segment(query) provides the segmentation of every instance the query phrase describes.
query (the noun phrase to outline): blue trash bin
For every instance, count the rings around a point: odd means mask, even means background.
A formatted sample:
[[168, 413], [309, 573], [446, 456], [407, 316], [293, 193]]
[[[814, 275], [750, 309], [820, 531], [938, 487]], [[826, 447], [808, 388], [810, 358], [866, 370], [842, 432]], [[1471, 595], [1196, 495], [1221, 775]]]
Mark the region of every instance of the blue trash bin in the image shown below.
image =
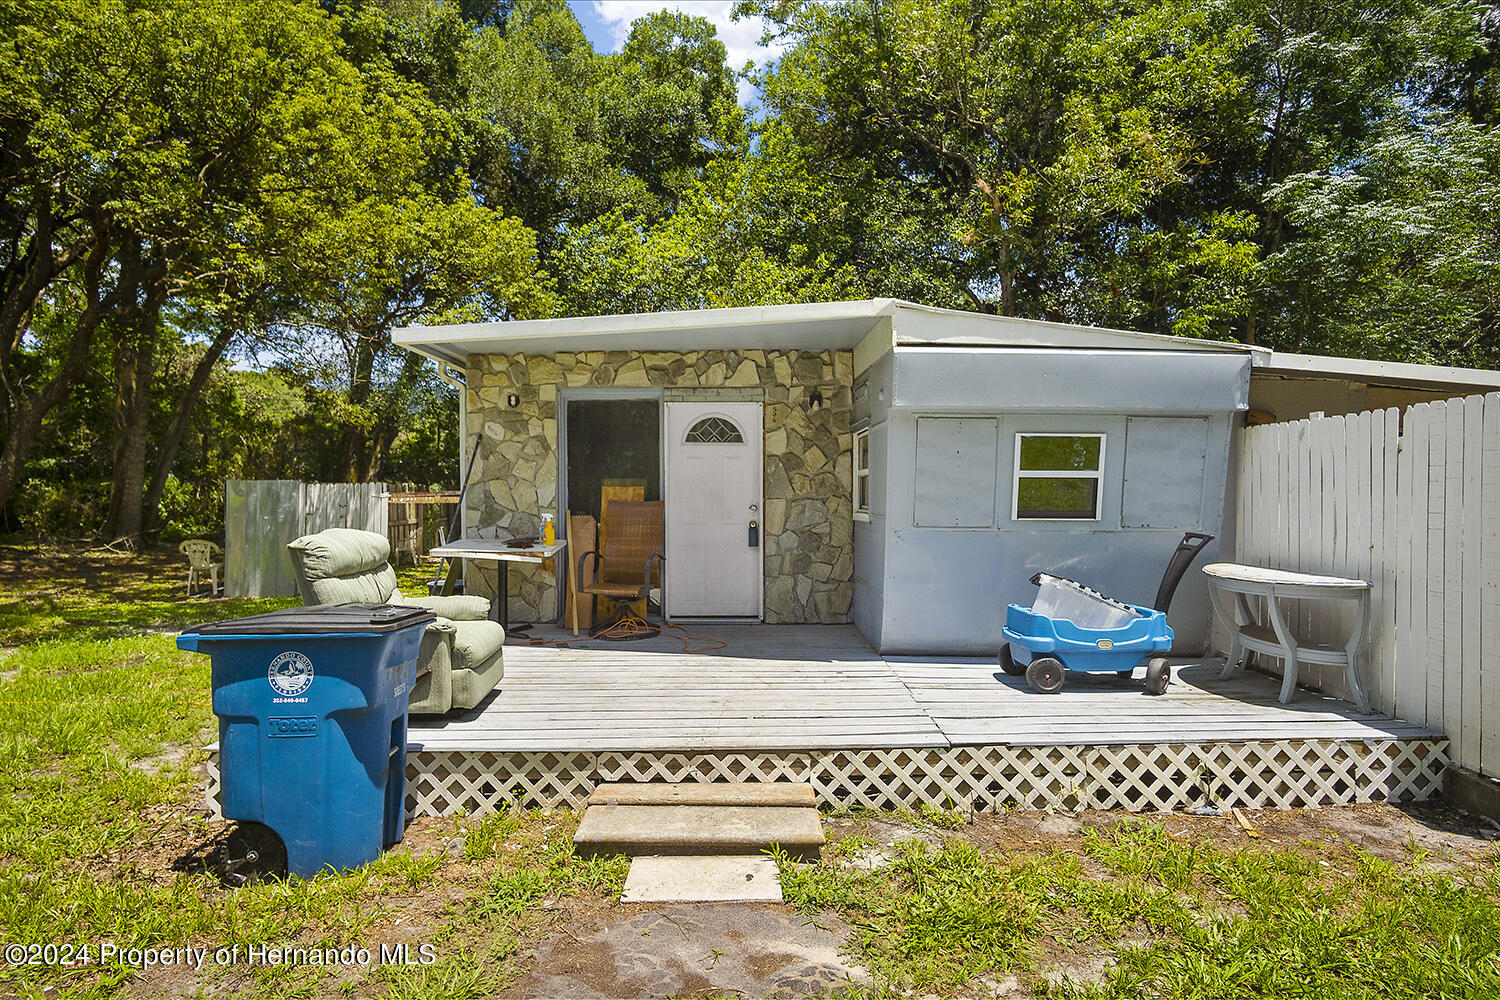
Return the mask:
[[218, 719], [222, 815], [241, 822], [231, 837], [227, 869], [231, 878], [274, 872], [278, 868], [306, 878], [326, 869], [342, 870], [369, 862], [403, 837], [405, 764], [408, 707], [423, 630], [437, 616], [421, 608], [373, 604], [352, 604], [296, 608], [198, 626], [177, 637], [178, 648], [211, 656], [212, 706]]

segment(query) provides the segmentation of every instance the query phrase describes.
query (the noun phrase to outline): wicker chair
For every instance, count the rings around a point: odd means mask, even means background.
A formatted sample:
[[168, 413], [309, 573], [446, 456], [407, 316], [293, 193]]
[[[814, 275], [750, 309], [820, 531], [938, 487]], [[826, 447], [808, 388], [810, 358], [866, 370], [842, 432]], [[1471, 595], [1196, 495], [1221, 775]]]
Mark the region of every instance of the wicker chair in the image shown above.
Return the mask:
[[660, 586], [661, 567], [664, 562], [664, 526], [662, 501], [633, 501], [611, 500], [604, 527], [605, 549], [583, 552], [577, 563], [578, 594], [593, 597], [605, 597], [619, 604], [627, 604], [648, 597], [651, 589]]

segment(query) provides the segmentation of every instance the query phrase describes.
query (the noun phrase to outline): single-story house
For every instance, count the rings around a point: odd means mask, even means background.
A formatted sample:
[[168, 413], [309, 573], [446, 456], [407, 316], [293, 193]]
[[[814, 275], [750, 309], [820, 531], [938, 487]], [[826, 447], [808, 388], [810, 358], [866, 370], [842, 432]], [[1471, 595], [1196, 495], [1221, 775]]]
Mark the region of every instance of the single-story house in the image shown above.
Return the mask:
[[[1028, 580], [1038, 569], [1076, 578], [1116, 597], [1144, 604], [1153, 598], [1162, 569], [1185, 530], [1225, 537], [1236, 431], [1255, 407], [1280, 420], [1380, 399], [1387, 405], [1486, 390], [1495, 374], [1289, 355], [1238, 344], [1010, 318], [877, 300], [408, 328], [395, 332], [394, 343], [435, 359], [447, 378], [460, 384], [465, 455], [480, 440], [464, 508], [465, 532], [482, 537], [536, 535], [547, 513], [565, 530], [564, 509], [598, 514], [602, 486], [633, 484], [665, 505], [664, 612], [671, 619], [740, 618], [776, 623], [853, 622], [880, 653], [995, 653], [1007, 603], [1035, 594]], [[509, 574], [512, 618], [559, 619], [559, 567]], [[1201, 574], [1188, 574], [1170, 611], [1181, 654], [1202, 652], [1208, 640], [1209, 610]], [[488, 574], [470, 572], [471, 592], [494, 588]], [[1215, 542], [1199, 564], [1219, 558]]]

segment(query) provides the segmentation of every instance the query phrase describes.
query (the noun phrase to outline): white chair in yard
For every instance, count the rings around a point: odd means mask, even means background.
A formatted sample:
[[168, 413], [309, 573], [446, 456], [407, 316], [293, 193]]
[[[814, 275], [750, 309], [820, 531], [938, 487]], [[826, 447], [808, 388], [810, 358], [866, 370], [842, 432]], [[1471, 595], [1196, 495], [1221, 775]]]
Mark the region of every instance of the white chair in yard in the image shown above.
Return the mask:
[[209, 583], [211, 596], [220, 592], [219, 574], [223, 564], [218, 558], [223, 554], [222, 548], [214, 542], [202, 539], [190, 539], [179, 544], [179, 551], [188, 557], [190, 565], [187, 581], [187, 595], [191, 597], [195, 585], [202, 586], [206, 579]]

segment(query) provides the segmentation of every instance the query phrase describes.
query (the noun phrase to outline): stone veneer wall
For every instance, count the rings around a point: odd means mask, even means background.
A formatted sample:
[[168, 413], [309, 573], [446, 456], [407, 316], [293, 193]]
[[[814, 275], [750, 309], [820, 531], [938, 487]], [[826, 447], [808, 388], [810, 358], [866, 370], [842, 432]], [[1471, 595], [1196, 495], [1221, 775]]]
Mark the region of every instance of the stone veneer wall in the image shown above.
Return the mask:
[[[852, 594], [851, 415], [852, 352], [845, 351], [808, 352], [747, 350], [676, 353], [595, 352], [471, 356], [468, 371], [468, 434], [482, 436], [477, 469], [468, 495], [469, 525], [485, 538], [539, 533], [542, 512], [558, 518], [558, 394], [567, 387], [661, 387], [665, 401], [714, 400], [764, 400], [764, 497], [765, 619], [772, 623], [848, 622]], [[511, 618], [516, 621], [554, 620], [558, 611], [555, 573], [513, 563], [509, 578]], [[469, 591], [493, 596], [495, 575], [492, 564], [471, 564]], [[825, 405], [811, 413], [805, 401], [814, 388], [822, 393]], [[510, 393], [520, 398], [514, 409], [505, 402]]]

